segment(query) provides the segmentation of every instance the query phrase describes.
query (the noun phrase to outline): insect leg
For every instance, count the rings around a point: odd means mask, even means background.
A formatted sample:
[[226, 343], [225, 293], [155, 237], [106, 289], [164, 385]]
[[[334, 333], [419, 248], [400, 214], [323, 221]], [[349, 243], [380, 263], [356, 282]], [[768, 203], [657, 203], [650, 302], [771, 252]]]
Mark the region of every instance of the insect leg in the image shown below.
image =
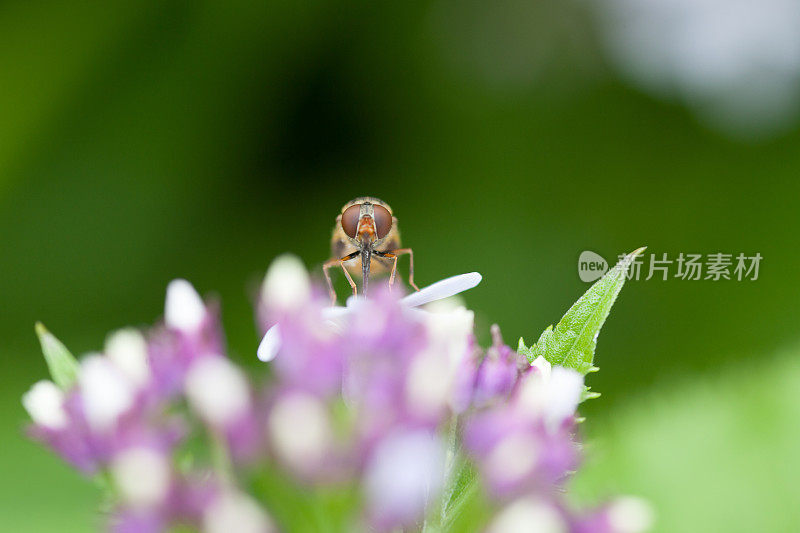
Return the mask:
[[[354, 297], [357, 296], [357, 286], [349, 273], [345, 267], [344, 262], [350, 259], [350, 257], [346, 257], [339, 260], [341, 268], [345, 275], [352, 288]], [[356, 256], [358, 253], [356, 251]]]
[[392, 252], [384, 252], [374, 251], [374, 253], [380, 257], [390, 259], [392, 260], [392, 264], [390, 276], [389, 280], [389, 284], [390, 290], [393, 285], [396, 276], [396, 272], [397, 260], [398, 258], [396, 254]]
[[398, 257], [401, 255], [408, 254], [410, 258], [409, 283], [416, 291], [420, 291], [414, 281], [414, 275], [413, 252], [410, 248], [391, 250], [390, 252], [375, 252], [376, 254], [393, 260], [389, 283], [392, 285], [396, 275], [396, 269]]
[[413, 252], [411, 248], [404, 248], [395, 250], [391, 252], [397, 256], [408, 254], [410, 259], [409, 276], [409, 283], [416, 291], [420, 291], [414, 281], [414, 267]]
[[329, 290], [329, 294], [331, 298], [331, 304], [332, 306], [336, 304], [336, 300], [337, 298], [333, 286], [329, 271], [329, 268], [336, 265], [340, 260], [337, 258], [333, 258], [323, 263], [323, 271]]
[[342, 258], [331, 258], [323, 264], [323, 270], [329, 289], [329, 293], [331, 297], [332, 305], [336, 305], [336, 297], [329, 271], [330, 268], [338, 264], [342, 269], [350, 284], [353, 289], [355, 296], [356, 292], [356, 286], [350, 275], [345, 268], [344, 263], [345, 262], [357, 256], [359, 252], [354, 252]]

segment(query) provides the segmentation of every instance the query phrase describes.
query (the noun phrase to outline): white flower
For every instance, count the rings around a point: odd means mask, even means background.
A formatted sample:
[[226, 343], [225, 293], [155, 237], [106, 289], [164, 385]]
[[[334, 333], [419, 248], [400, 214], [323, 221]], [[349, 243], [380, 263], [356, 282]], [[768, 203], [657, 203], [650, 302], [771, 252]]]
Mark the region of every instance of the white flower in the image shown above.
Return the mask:
[[547, 427], [551, 431], [555, 431], [565, 419], [573, 415], [579, 402], [583, 389], [583, 376], [575, 370], [559, 366], [553, 367], [540, 356], [531, 364], [534, 368], [532, 374], [522, 381], [517, 401], [523, 411], [534, 417], [543, 416]]
[[268, 426], [271, 442], [276, 454], [288, 465], [298, 471], [319, 466], [332, 446], [333, 440], [333, 430], [324, 404], [313, 395], [299, 392], [295, 392], [278, 400], [269, 415]]
[[291, 310], [296, 308], [306, 302], [311, 297], [311, 286], [308, 273], [301, 261], [293, 255], [285, 254], [274, 260], [267, 271], [261, 290], [261, 297], [276, 309]]
[[138, 331], [132, 328], [117, 331], [108, 337], [105, 346], [105, 355], [137, 386], [142, 387], [149, 381], [150, 371], [147, 352], [147, 345], [143, 335]]
[[541, 447], [540, 440], [532, 434], [511, 432], [493, 447], [486, 460], [486, 470], [492, 473], [493, 477], [506, 483], [518, 483], [530, 475], [540, 458]]
[[454, 307], [437, 303], [437, 312], [426, 312], [423, 317], [428, 336], [429, 342], [425, 350], [416, 357], [412, 363], [406, 382], [407, 397], [411, 407], [420, 415], [434, 415], [454, 399], [453, 387], [457, 371], [469, 348], [469, 340], [473, 330], [474, 320], [474, 313], [461, 306]]
[[545, 421], [551, 428], [560, 425], [563, 420], [573, 415], [577, 409], [584, 386], [583, 376], [573, 369], [557, 366], [552, 371], [548, 384], [549, 401], [545, 414]]
[[247, 379], [241, 370], [224, 357], [215, 355], [209, 355], [199, 359], [190, 368], [185, 381], [185, 389], [188, 400], [192, 408], [208, 423], [217, 427], [222, 427], [234, 421], [248, 410], [250, 406], [250, 397]]
[[531, 364], [532, 370], [537, 379], [547, 382], [550, 378], [552, 370], [552, 365], [542, 356], [538, 356]]
[[[444, 299], [470, 289], [478, 285], [482, 278], [478, 272], [472, 272], [447, 278], [402, 298], [401, 303], [409, 308], [416, 308], [435, 301]], [[262, 340], [257, 351], [258, 358], [262, 361], [271, 361], [277, 354], [280, 348], [280, 326], [276, 324], [269, 329]], [[360, 299], [350, 297], [346, 306], [334, 306], [323, 309], [323, 317], [333, 323], [344, 318], [352, 312], [354, 306], [359, 305]]]
[[165, 304], [165, 322], [168, 327], [190, 333], [196, 331], [202, 323], [206, 315], [206, 309], [201, 297], [190, 283], [183, 279], [177, 279], [170, 282], [167, 288], [167, 294]]
[[33, 385], [30, 390], [22, 396], [22, 403], [24, 407], [29, 414], [34, 423], [47, 428], [56, 430], [64, 428], [67, 424], [67, 417], [64, 407], [64, 394], [54, 383], [48, 380], [41, 380]]
[[134, 405], [135, 394], [133, 384], [109, 359], [99, 354], [90, 354], [83, 359], [80, 366], [78, 381], [85, 415], [90, 426], [97, 431], [105, 431], [111, 429], [116, 423], [119, 417]]
[[502, 509], [490, 524], [488, 528], [488, 533], [565, 533], [569, 530], [567, 524], [556, 508], [546, 502], [532, 497], [524, 497], [512, 502]]
[[110, 469], [114, 483], [124, 501], [134, 507], [152, 507], [164, 501], [168, 493], [171, 479], [169, 461], [163, 453], [148, 447], [135, 447], [124, 450], [116, 455], [111, 462]]
[[639, 533], [650, 530], [654, 522], [654, 513], [650, 504], [646, 501], [640, 498], [631, 496], [616, 497], [609, 507], [607, 512], [608, 520], [612, 530], [616, 533]]
[[452, 370], [454, 370], [467, 354], [470, 336], [473, 330], [474, 322], [474, 313], [460, 306], [448, 311], [428, 313], [425, 321], [430, 343], [430, 348], [444, 354]]
[[211, 505], [205, 509], [203, 517], [203, 532], [208, 533], [269, 533], [277, 530], [264, 510], [259, 506], [257, 502], [247, 495], [228, 489], [216, 498]]
[[448, 360], [441, 352], [427, 351], [418, 355], [412, 362], [405, 380], [406, 397], [410, 408], [417, 414], [423, 416], [436, 416], [448, 403], [451, 397], [452, 379], [452, 371]]
[[423, 431], [414, 431], [390, 436], [380, 443], [367, 467], [364, 480], [364, 492], [370, 512], [377, 517], [395, 523], [402, 523], [414, 519], [422, 514], [428, 502], [436, 500], [444, 482], [445, 466], [445, 453], [442, 444], [435, 436]]

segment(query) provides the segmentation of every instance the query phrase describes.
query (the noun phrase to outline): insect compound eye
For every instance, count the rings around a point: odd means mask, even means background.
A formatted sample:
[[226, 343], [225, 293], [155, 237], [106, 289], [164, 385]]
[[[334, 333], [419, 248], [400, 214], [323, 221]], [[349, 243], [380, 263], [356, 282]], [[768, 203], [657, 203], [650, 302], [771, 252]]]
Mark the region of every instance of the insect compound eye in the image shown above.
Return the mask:
[[382, 239], [388, 234], [392, 227], [392, 215], [387, 209], [379, 205], [374, 205], [374, 210], [373, 215], [375, 222], [378, 239]]
[[360, 204], [355, 204], [346, 209], [341, 216], [341, 224], [343, 229], [348, 236], [352, 238], [355, 238], [358, 226], [360, 215]]

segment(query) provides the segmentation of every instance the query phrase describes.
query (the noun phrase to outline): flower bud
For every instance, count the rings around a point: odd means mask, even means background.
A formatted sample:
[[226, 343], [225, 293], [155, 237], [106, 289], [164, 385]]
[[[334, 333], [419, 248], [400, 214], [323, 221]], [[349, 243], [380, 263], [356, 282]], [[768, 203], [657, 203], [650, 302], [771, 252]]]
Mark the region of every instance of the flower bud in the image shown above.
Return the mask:
[[614, 533], [639, 533], [650, 530], [653, 525], [654, 519], [654, 514], [651, 505], [646, 501], [640, 498], [631, 496], [623, 496], [615, 499], [608, 507], [606, 511], [606, 516], [610, 530]]
[[558, 366], [551, 369], [549, 363], [543, 361], [538, 366], [538, 372], [527, 374], [526, 378], [522, 381], [516, 401], [521, 410], [530, 417], [543, 417], [548, 430], [555, 431], [563, 421], [573, 415], [578, 405], [583, 388], [583, 376], [574, 370]]
[[175, 279], [168, 284], [165, 305], [165, 322], [168, 327], [189, 333], [194, 332], [200, 327], [206, 315], [206, 308], [201, 298], [191, 283], [183, 279]]
[[203, 532], [208, 533], [269, 533], [277, 530], [264, 510], [250, 497], [244, 494], [227, 490], [215, 498], [211, 505], [206, 508], [203, 517]]
[[64, 407], [64, 395], [61, 389], [56, 386], [53, 382], [46, 380], [41, 380], [33, 385], [30, 390], [22, 396], [22, 404], [34, 422], [39, 425], [47, 428], [56, 430], [64, 428], [67, 424], [68, 419]]
[[185, 389], [188, 400], [192, 408], [209, 424], [216, 427], [223, 427], [235, 422], [246, 413], [250, 406], [250, 395], [248, 383], [244, 374], [227, 359], [221, 356], [209, 355], [197, 360], [190, 368], [185, 381]]
[[487, 533], [566, 533], [570, 530], [565, 520], [554, 506], [542, 500], [532, 497], [524, 497], [509, 504], [496, 516], [487, 529]]
[[285, 254], [274, 260], [267, 271], [261, 290], [261, 295], [268, 308], [286, 311], [294, 310], [309, 300], [311, 293], [311, 287], [308, 273], [304, 265], [296, 256]]
[[87, 355], [82, 361], [79, 376], [79, 382], [84, 412], [90, 427], [98, 431], [106, 431], [115, 425], [119, 417], [134, 405], [134, 392], [132, 384], [120, 370], [108, 359], [98, 354]]
[[146, 447], [137, 447], [124, 450], [116, 455], [111, 461], [110, 470], [113, 481], [119, 492], [121, 499], [130, 506], [140, 508], [153, 507], [163, 502], [166, 498], [169, 490], [171, 477], [169, 462], [166, 456], [159, 451]]
[[542, 356], [538, 356], [531, 364], [531, 370], [533, 374], [544, 380], [549, 380], [552, 369], [552, 365]]
[[517, 378], [517, 370], [516, 361], [507, 357], [503, 357], [498, 354], [498, 350], [490, 348], [489, 352], [477, 369], [474, 394], [475, 406], [482, 407], [494, 401], [506, 398], [514, 386]]
[[489, 481], [492, 486], [501, 492], [514, 489], [524, 483], [526, 479], [530, 479], [539, 459], [541, 445], [539, 441], [533, 434], [525, 432], [512, 432], [507, 435], [492, 448], [485, 460], [484, 468]]
[[144, 386], [150, 378], [150, 372], [146, 342], [142, 334], [136, 330], [131, 328], [117, 331], [108, 337], [105, 347], [105, 355], [138, 387]]
[[271, 443], [276, 454], [288, 467], [301, 472], [314, 468], [322, 463], [332, 448], [333, 440], [333, 431], [325, 405], [313, 395], [299, 392], [293, 392], [279, 399], [273, 407], [268, 419], [268, 427]]
[[426, 327], [430, 341], [431, 347], [446, 354], [452, 370], [454, 370], [461, 361], [468, 353], [469, 341], [473, 331], [474, 313], [463, 307], [458, 307], [446, 312], [427, 314]]
[[411, 363], [406, 378], [406, 393], [408, 405], [414, 414], [424, 417], [437, 417], [447, 405], [451, 398], [453, 377], [449, 362], [444, 353], [426, 350], [415, 357]]
[[583, 376], [575, 370], [559, 366], [553, 369], [549, 382], [549, 400], [545, 415], [545, 421], [551, 430], [556, 428], [566, 419], [574, 415], [580, 400], [584, 385]]
[[406, 393], [410, 407], [415, 414], [427, 417], [439, 414], [448, 406], [455, 409], [460, 391], [456, 389], [456, 379], [469, 348], [469, 341], [472, 333], [474, 314], [462, 307], [454, 308], [445, 303], [437, 302], [439, 308], [446, 311], [423, 314], [427, 335], [427, 347], [412, 360], [406, 379]]
[[389, 435], [376, 449], [365, 474], [364, 487], [365, 495], [373, 523], [380, 529], [389, 529], [390, 527], [413, 523], [423, 515], [429, 501], [435, 501], [438, 497], [444, 481], [445, 472], [444, 467], [445, 454], [441, 442], [433, 435], [423, 430]]

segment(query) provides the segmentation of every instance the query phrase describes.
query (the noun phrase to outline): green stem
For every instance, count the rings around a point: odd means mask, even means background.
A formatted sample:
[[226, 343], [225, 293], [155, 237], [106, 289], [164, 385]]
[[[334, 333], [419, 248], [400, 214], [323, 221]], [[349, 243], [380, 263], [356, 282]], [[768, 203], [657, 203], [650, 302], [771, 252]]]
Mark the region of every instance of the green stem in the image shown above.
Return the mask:
[[449, 420], [447, 430], [447, 437], [448, 441], [444, 469], [444, 485], [435, 524], [433, 526], [426, 520], [423, 526], [423, 533], [427, 533], [430, 531], [441, 531], [447, 520], [447, 507], [454, 493], [456, 480], [453, 471], [459, 451], [457, 438], [458, 432], [458, 416], [454, 414]]
[[209, 431], [209, 437], [211, 448], [211, 458], [214, 469], [222, 483], [228, 486], [234, 485], [234, 476], [232, 463], [226, 440], [218, 430], [211, 428]]

